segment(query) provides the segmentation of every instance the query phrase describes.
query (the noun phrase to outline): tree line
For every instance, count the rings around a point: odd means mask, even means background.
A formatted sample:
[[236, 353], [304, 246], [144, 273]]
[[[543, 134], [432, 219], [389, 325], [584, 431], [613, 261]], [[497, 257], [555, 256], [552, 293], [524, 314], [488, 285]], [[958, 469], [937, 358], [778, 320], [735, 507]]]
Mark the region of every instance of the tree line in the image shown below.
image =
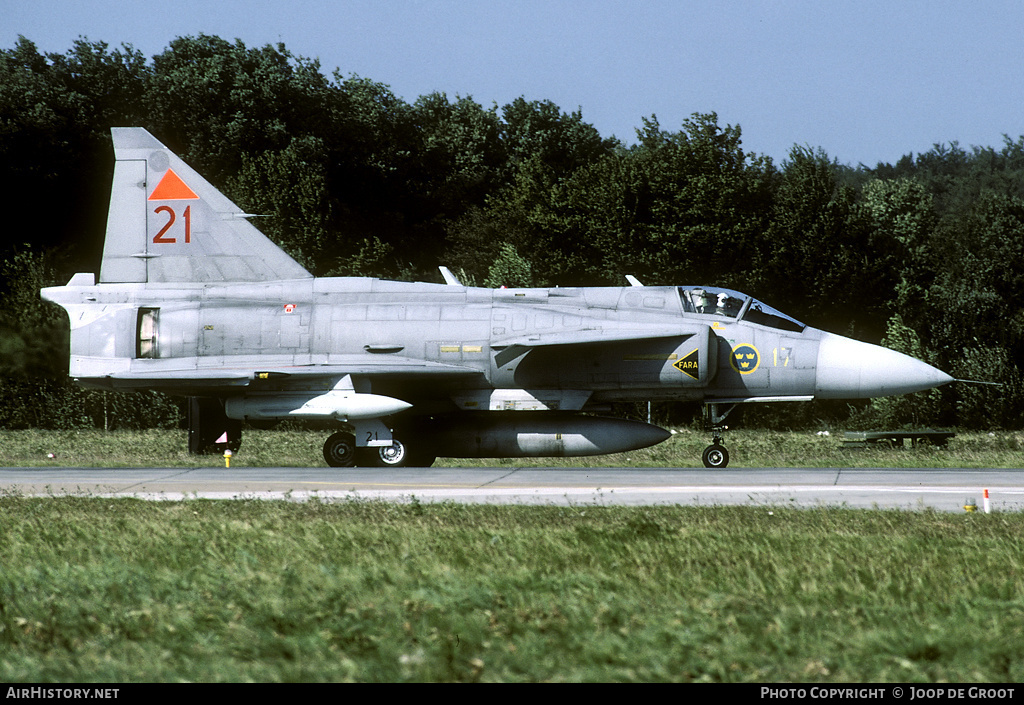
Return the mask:
[[436, 266], [444, 263], [471, 285], [622, 285], [628, 273], [648, 284], [713, 284], [745, 291], [813, 326], [906, 351], [960, 378], [1000, 382], [1002, 387], [955, 385], [928, 393], [856, 405], [830, 403], [747, 413], [748, 422], [768, 424], [928, 425], [1019, 429], [1024, 427], [1024, 136], [995, 147], [964, 148], [955, 142], [887, 164], [848, 166], [813, 146], [795, 146], [782, 162], [744, 150], [740, 126], [720, 125], [715, 113], [694, 114], [676, 128], [665, 128], [654, 115], [642, 119], [633, 144], [603, 136], [576, 111], [568, 113], [550, 101], [519, 98], [504, 106], [482, 106], [471, 98], [434, 93], [408, 103], [383, 84], [336, 70], [327, 75], [316, 60], [294, 55], [282, 44], [252, 48], [211, 35], [174, 38], [163, 52], [149, 59], [133, 48], [79, 39], [68, 52], [43, 54], [26, 37], [0, 52], [0, 190], [8, 223], [0, 250], [0, 427], [151, 426], [178, 423], [177, 402], [153, 395], [110, 395], [77, 390], [67, 382], [67, 320], [62, 310], [38, 299], [39, 286], [65, 283], [75, 271], [98, 271], [113, 167], [110, 126], [144, 126], [247, 211], [264, 215], [258, 227], [317, 276], [359, 275], [440, 282]]

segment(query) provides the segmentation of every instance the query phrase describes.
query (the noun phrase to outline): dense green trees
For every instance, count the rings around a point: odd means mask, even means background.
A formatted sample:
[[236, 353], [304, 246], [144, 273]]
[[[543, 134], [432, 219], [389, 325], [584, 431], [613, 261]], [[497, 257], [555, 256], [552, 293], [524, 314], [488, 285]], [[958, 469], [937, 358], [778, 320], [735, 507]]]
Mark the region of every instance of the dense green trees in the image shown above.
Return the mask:
[[[1024, 428], [1024, 136], [999, 148], [944, 145], [889, 165], [846, 167], [818, 149], [796, 146], [781, 164], [744, 150], [739, 126], [720, 125], [714, 113], [694, 115], [677, 128], [664, 128], [654, 116], [642, 120], [634, 146], [605, 138], [577, 112], [567, 113], [549, 101], [518, 98], [506, 106], [483, 107], [468, 97], [429, 94], [407, 104], [385, 85], [360, 77], [323, 73], [317, 61], [293, 55], [282, 45], [253, 48], [210, 35], [176, 38], [151, 60], [132, 49], [79, 39], [65, 54], [41, 54], [27, 38], [0, 52], [0, 193], [9, 223], [0, 246], [0, 426], [167, 423], [176, 420], [174, 404], [160, 398], [86, 394], [66, 382], [66, 328], [60, 311], [38, 300], [38, 286], [64, 282], [74, 271], [98, 269], [112, 169], [110, 126], [144, 125], [250, 212], [262, 215], [256, 224], [316, 275], [362, 275], [437, 280], [436, 265], [445, 263], [467, 282], [488, 285], [620, 285], [626, 273], [650, 283], [714, 283], [749, 292], [815, 326], [903, 349], [963, 378], [1000, 381], [1003, 387], [957, 385], [917, 399], [877, 402], [857, 410], [850, 423], [917, 423]], [[846, 407], [833, 405], [773, 416], [794, 421], [846, 414]]]

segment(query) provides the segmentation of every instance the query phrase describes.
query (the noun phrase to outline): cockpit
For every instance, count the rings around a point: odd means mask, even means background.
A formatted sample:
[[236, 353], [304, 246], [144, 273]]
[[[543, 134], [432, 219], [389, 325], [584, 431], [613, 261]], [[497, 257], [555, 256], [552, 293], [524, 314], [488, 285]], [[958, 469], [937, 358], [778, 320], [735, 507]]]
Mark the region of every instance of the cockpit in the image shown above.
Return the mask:
[[771, 327], [787, 331], [802, 332], [806, 326], [793, 318], [745, 294], [733, 290], [709, 287], [685, 287], [678, 287], [684, 312], [708, 315], [722, 316], [744, 322]]

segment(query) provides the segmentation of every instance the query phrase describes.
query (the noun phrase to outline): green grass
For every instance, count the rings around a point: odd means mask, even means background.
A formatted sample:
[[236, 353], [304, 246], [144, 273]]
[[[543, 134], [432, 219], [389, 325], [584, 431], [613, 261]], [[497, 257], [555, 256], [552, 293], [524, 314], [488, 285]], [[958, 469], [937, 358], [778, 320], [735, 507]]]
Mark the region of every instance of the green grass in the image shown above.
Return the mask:
[[[842, 449], [840, 431], [826, 437], [810, 432], [787, 432], [741, 430], [728, 432], [724, 440], [732, 455], [730, 467], [921, 467], [1020, 468], [1024, 454], [1024, 432], [963, 433], [950, 440], [947, 448], [911, 448], [909, 442], [904, 449]], [[186, 436], [184, 431], [153, 430], [136, 432], [70, 431], [0, 431], [0, 466], [15, 467], [60, 466], [111, 467], [175, 467], [224, 466], [220, 456], [191, 457], [185, 452]], [[545, 458], [507, 459], [440, 459], [436, 465], [444, 467], [472, 466], [665, 467], [699, 467], [701, 451], [711, 441], [706, 433], [682, 429], [666, 442], [647, 449], [622, 454], [565, 459]], [[324, 465], [321, 449], [327, 433], [322, 431], [245, 431], [241, 450], [232, 459], [232, 467], [307, 467]]]
[[[577, 681], [1020, 682], [1024, 677], [1024, 527], [1021, 515], [732, 507], [532, 507], [372, 502], [146, 501], [89, 497], [24, 497], [0, 490], [0, 682], [299, 681]], [[1020, 467], [1022, 433], [959, 434], [946, 449], [842, 450], [839, 435], [737, 431], [727, 436], [734, 467], [781, 466]], [[220, 466], [220, 457], [188, 457], [183, 432], [156, 431], [132, 433], [11, 431], [0, 433], [0, 466]], [[322, 432], [250, 432], [231, 466], [321, 466]], [[477, 461], [472, 464], [695, 466], [708, 437], [685, 429], [660, 446], [628, 454], [592, 458]]]
[[0, 495], [0, 681], [582, 681], [1019, 682], [1024, 680], [1024, 542], [1020, 515], [729, 507], [503, 507], [365, 502], [146, 501]]

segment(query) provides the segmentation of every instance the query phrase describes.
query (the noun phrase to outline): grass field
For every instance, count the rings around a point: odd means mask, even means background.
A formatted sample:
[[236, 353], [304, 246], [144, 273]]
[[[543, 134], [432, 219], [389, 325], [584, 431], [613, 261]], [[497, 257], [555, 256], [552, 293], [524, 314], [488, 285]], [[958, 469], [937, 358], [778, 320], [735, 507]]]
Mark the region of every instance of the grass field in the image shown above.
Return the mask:
[[[534, 507], [368, 502], [206, 501], [160, 502], [92, 497], [23, 497], [0, 489], [0, 682], [414, 681], [1021, 682], [1024, 678], [1024, 516], [1014, 513], [972, 514], [751, 507]], [[946, 449], [842, 450], [838, 435], [730, 432], [733, 466], [1020, 467], [1021, 434], [963, 434]], [[0, 433], [0, 465], [187, 466], [223, 463], [219, 457], [188, 457], [182, 432], [115, 433], [26, 431]], [[320, 466], [321, 433], [251, 432], [231, 465]], [[553, 462], [579, 465], [694, 466], [707, 439], [703, 434], [684, 430], [662, 445], [627, 455]]]
[[[784, 432], [739, 430], [726, 433], [725, 442], [732, 456], [730, 467], [924, 467], [1019, 468], [1024, 462], [1024, 432], [963, 433], [950, 440], [946, 449], [928, 447], [895, 449], [842, 449], [840, 432], [824, 437], [811, 432]], [[184, 467], [224, 465], [220, 456], [188, 456], [185, 431], [159, 430], [128, 432], [31, 430], [27, 431], [0, 431], [0, 467], [68, 466], [103, 467]], [[680, 428], [668, 441], [647, 449], [614, 455], [564, 459], [548, 458], [505, 459], [439, 459], [435, 465], [445, 467], [473, 466], [664, 467], [700, 467], [702, 449], [711, 442], [707, 433]], [[320, 449], [328, 433], [321, 431], [271, 431], [249, 430], [244, 433], [242, 447], [230, 462], [237, 467], [308, 467], [325, 465]]]
[[132, 499], [7, 497], [0, 497], [0, 681], [586, 681], [1019, 682], [1024, 680], [1024, 547], [1021, 516], [721, 507], [587, 508], [249, 501], [146, 502]]

